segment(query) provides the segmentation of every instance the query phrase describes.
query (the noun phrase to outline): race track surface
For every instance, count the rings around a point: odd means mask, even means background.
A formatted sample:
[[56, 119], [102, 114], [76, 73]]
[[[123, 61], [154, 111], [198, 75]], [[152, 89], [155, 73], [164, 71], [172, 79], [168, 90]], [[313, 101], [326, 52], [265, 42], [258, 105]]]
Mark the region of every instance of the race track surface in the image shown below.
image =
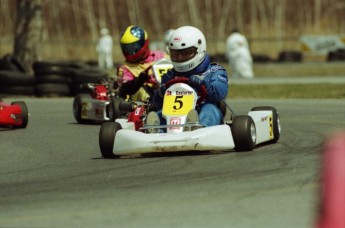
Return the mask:
[[[232, 151], [209, 154], [182, 154], [128, 157], [119, 159], [103, 159], [100, 154], [98, 143], [99, 125], [80, 125], [74, 120], [72, 112], [72, 98], [14, 98], [26, 101], [31, 115], [27, 129], [13, 130], [0, 127], [0, 227], [189, 227], [234, 227], [238, 228], [257, 227], [273, 228], [280, 227], [313, 227], [318, 214], [321, 159], [323, 141], [328, 134], [345, 127], [344, 115], [345, 111], [345, 100], [237, 100], [228, 102], [237, 114], [245, 114], [254, 106], [268, 105], [276, 107], [280, 114], [283, 134], [277, 144], [260, 146], [251, 152], [236, 152]], [[4, 101], [10, 102], [14, 100], [7, 97]]]

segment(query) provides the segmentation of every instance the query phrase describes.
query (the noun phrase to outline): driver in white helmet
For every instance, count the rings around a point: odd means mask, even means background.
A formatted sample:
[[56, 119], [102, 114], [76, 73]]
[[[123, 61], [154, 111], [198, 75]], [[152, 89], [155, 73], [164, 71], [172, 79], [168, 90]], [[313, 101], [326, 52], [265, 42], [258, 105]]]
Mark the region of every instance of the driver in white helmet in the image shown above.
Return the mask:
[[226, 70], [221, 66], [216, 63], [211, 63], [209, 56], [206, 52], [206, 39], [202, 32], [197, 28], [190, 26], [184, 26], [177, 29], [171, 34], [168, 45], [173, 68], [164, 75], [162, 77], [162, 84], [160, 88], [156, 90], [152, 98], [152, 101], [158, 111], [155, 115], [155, 112], [149, 113], [148, 120], [152, 124], [157, 123], [153, 119], [160, 118], [160, 124], [165, 124], [165, 119], [162, 117], [161, 112], [163, 101], [163, 97], [166, 90], [164, 84], [178, 76], [181, 76], [189, 78], [190, 83], [197, 92], [203, 84], [207, 91], [207, 95], [204, 101], [197, 109], [197, 117], [202, 125], [206, 127], [222, 124], [223, 117], [222, 113], [218, 106], [221, 101], [226, 98], [228, 91], [228, 76]]

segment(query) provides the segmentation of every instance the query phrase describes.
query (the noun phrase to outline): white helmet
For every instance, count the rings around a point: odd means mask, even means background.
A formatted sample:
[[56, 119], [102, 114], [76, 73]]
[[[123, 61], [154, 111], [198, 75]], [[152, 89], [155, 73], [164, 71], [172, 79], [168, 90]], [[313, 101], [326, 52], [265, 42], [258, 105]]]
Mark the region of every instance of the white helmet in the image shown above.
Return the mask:
[[192, 70], [198, 66], [205, 58], [206, 54], [206, 41], [205, 37], [202, 32], [198, 29], [194, 27], [190, 26], [184, 26], [177, 29], [171, 34], [169, 42], [169, 48], [170, 56], [174, 69], [179, 72], [186, 72]]
[[174, 31], [174, 29], [170, 29], [166, 31], [164, 35], [164, 42], [166, 46], [167, 44], [167, 47], [171, 36]]

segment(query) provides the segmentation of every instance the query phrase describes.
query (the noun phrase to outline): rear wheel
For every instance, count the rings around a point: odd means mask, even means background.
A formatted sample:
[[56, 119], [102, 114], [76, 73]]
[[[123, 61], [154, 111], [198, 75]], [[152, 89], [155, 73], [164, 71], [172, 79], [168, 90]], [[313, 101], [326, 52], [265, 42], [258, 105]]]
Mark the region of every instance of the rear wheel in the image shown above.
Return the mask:
[[25, 102], [21, 101], [14, 101], [16, 102], [12, 102], [12, 104], [19, 105], [21, 109], [21, 116], [20, 114], [22, 121], [21, 125], [15, 127], [20, 128], [26, 128], [28, 123], [29, 115], [27, 106]]
[[89, 123], [93, 123], [94, 121], [82, 118], [82, 107], [83, 103], [82, 102], [83, 98], [88, 98], [89, 96], [89, 94], [77, 94], [73, 101], [73, 113], [74, 117], [77, 121], [79, 123], [85, 124]]
[[113, 154], [113, 150], [116, 134], [118, 130], [122, 129], [122, 128], [120, 124], [116, 122], [106, 122], [101, 125], [101, 126], [99, 134], [99, 144], [102, 156], [105, 158], [114, 158], [119, 157]]
[[231, 125], [231, 129], [235, 145], [235, 150], [238, 151], [251, 151], [254, 149], [256, 142], [256, 128], [253, 120], [250, 116], [244, 115], [237, 115], [239, 116], [235, 116]]
[[272, 129], [273, 127], [273, 140], [270, 142], [274, 143], [277, 142], [280, 137], [281, 132], [281, 128], [279, 114], [277, 110], [273, 107], [269, 106], [259, 106], [251, 109], [251, 111], [272, 111], [272, 119], [271, 123], [273, 124]]

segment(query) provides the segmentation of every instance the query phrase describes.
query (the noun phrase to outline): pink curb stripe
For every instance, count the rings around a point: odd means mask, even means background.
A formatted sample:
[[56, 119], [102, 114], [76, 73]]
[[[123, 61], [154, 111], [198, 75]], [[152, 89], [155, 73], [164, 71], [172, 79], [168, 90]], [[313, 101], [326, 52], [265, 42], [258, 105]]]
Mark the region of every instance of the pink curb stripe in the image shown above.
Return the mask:
[[321, 228], [345, 228], [345, 132], [335, 134], [332, 137], [325, 141], [324, 148], [323, 162], [321, 196], [321, 210], [318, 227]]

